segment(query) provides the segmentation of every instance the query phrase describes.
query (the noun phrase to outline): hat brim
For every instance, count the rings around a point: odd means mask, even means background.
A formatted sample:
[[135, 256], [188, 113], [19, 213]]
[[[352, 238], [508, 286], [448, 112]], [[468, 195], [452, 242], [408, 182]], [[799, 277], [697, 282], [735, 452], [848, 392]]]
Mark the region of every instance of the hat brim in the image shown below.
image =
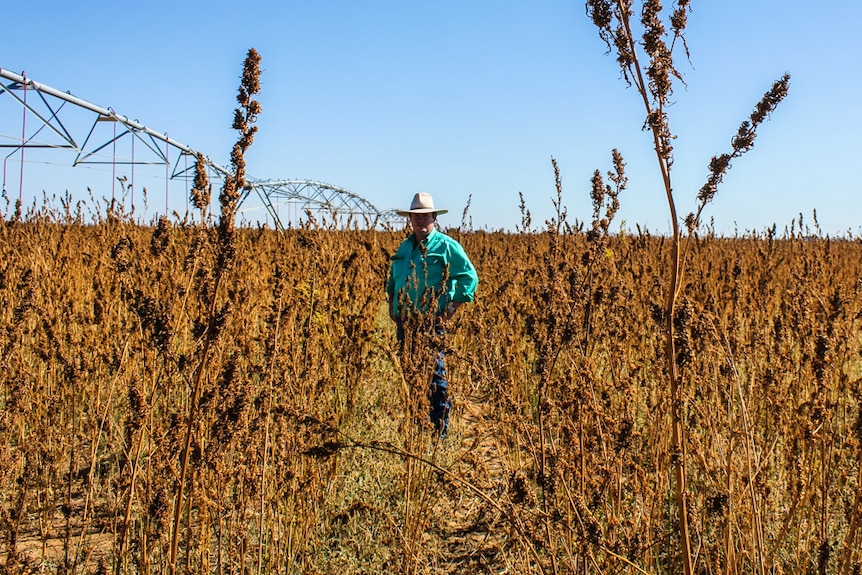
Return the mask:
[[401, 216], [408, 217], [412, 214], [425, 214], [429, 213], [440, 214], [444, 214], [449, 213], [447, 209], [421, 208], [410, 210], [404, 210], [396, 211], [397, 214]]

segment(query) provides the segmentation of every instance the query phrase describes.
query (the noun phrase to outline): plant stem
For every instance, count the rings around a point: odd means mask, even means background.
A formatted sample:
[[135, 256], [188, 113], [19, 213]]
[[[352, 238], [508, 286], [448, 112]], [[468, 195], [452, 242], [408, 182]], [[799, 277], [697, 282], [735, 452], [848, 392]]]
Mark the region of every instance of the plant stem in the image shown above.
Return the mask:
[[[651, 121], [650, 125], [654, 140], [654, 148], [665, 188], [673, 231], [670, 274], [665, 313], [665, 357], [670, 386], [673, 452], [672, 458], [677, 489], [677, 505], [680, 541], [685, 575], [693, 575], [686, 488], [685, 450], [683, 416], [682, 411], [683, 398], [682, 389], [676, 363], [674, 318], [677, 298], [682, 281], [681, 256], [680, 257], [681, 237], [671, 182], [669, 152], [665, 149], [658, 129], [664, 124], [654, 125]], [[637, 56], [637, 49], [631, 29], [625, 2], [618, 0], [618, 6], [621, 14], [626, 15], [622, 19], [633, 60], [632, 68], [635, 74], [637, 88], [642, 97], [648, 118], [654, 117], [654, 112], [650, 103], [648, 88], [643, 76]]]
[[[186, 424], [186, 433], [181, 463], [179, 480], [175, 501], [173, 524], [169, 561], [169, 567], [171, 575], [176, 574], [176, 559], [185, 483], [187, 478], [189, 457], [194, 424], [201, 391], [203, 377], [214, 338], [208, 333], [206, 337], [200, 361], [196, 369]], [[208, 316], [211, 324], [216, 312], [216, 301], [223, 272], [220, 270], [215, 280], [212, 299]]]

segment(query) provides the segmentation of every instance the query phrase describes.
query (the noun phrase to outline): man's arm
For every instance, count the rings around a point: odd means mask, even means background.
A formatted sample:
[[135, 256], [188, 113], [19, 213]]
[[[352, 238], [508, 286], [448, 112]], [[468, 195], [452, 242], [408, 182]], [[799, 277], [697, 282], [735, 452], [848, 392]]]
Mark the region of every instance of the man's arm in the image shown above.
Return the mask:
[[453, 242], [449, 260], [449, 273], [450, 281], [454, 281], [454, 291], [451, 302], [458, 305], [474, 301], [476, 291], [478, 284], [478, 277], [475, 268], [461, 245]]
[[450, 292], [450, 301], [443, 311], [442, 316], [444, 320], [450, 320], [462, 304], [474, 301], [478, 282], [478, 277], [475, 268], [461, 245], [453, 241], [450, 245], [448, 261], [449, 269], [449, 280], [455, 286]]

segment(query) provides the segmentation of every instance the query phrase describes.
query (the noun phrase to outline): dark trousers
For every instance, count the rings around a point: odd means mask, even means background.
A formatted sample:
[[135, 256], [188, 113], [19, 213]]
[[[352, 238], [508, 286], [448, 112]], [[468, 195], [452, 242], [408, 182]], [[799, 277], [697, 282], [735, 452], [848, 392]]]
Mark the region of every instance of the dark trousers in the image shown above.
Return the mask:
[[[445, 334], [445, 329], [440, 319], [436, 318], [431, 326], [429, 322], [421, 322], [417, 325], [411, 325], [408, 329], [417, 330], [433, 330], [434, 337], [429, 340], [439, 342], [431, 347], [431, 351], [434, 355], [434, 364], [429, 391], [429, 417], [436, 430], [441, 436], [445, 436], [448, 430], [451, 402], [448, 396], [448, 384], [445, 363], [445, 354], [443, 342]], [[405, 325], [399, 318], [397, 322], [397, 337], [402, 353], [405, 340]]]

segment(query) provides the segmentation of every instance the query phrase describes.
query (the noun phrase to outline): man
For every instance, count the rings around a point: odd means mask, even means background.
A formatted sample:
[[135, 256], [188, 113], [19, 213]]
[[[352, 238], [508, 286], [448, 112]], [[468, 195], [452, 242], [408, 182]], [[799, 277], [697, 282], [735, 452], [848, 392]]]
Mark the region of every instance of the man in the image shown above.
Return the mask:
[[474, 267], [463, 248], [457, 241], [436, 229], [437, 216], [449, 210], [434, 208], [433, 198], [428, 193], [417, 193], [412, 200], [410, 209], [395, 212], [409, 218], [413, 232], [399, 247], [392, 259], [387, 285], [390, 316], [397, 326], [398, 339], [403, 350], [406, 328], [412, 333], [429, 331], [421, 335], [432, 336], [431, 342], [437, 341], [431, 348], [435, 361], [429, 396], [431, 421], [437, 433], [443, 438], [448, 430], [448, 417], [451, 404], [448, 395], [448, 386], [443, 347], [440, 342], [445, 332], [444, 322], [450, 321], [462, 304], [474, 301], [478, 278]]

